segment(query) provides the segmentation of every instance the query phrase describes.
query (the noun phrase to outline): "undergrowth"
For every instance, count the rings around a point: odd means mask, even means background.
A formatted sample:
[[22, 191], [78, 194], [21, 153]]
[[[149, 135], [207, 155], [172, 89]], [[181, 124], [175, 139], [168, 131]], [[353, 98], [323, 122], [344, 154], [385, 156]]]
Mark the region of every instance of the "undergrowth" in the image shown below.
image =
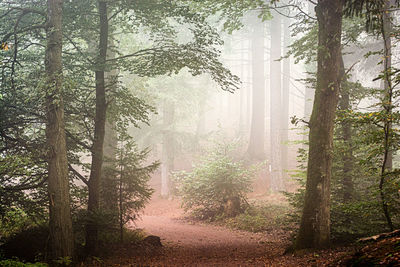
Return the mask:
[[0, 260], [0, 266], [5, 267], [47, 267], [48, 265], [44, 263], [25, 263], [18, 260], [15, 260], [8, 259], [4, 260]]
[[222, 223], [232, 228], [252, 232], [262, 232], [274, 229], [290, 228], [291, 226], [290, 214], [292, 210], [288, 205], [282, 204], [273, 204], [262, 202], [255, 202], [250, 204], [244, 213], [240, 214], [235, 217], [231, 218], [222, 218]]

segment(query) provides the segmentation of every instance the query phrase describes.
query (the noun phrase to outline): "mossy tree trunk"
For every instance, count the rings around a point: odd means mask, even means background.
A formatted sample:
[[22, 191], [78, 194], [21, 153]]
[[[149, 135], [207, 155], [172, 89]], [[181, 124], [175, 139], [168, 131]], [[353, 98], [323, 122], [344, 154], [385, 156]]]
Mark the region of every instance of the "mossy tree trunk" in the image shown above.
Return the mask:
[[47, 2], [48, 8], [48, 27], [46, 33], [47, 40], [45, 66], [47, 78], [46, 97], [46, 111], [47, 117], [46, 132], [46, 136], [48, 148], [48, 182], [49, 204], [49, 211], [50, 219], [49, 223], [50, 235], [50, 258], [55, 259], [73, 256], [73, 241], [72, 224], [70, 208], [69, 183], [66, 144], [64, 114], [64, 107], [62, 93], [62, 16], [63, 0], [50, 0]]
[[330, 242], [330, 184], [332, 161], [333, 137], [334, 118], [339, 96], [340, 80], [341, 33], [342, 29], [343, 0], [319, 0], [316, 7], [316, 11], [318, 22], [318, 52], [317, 59], [318, 63], [317, 72], [317, 82], [316, 91], [313, 109], [310, 121], [309, 146], [309, 153], [305, 199], [299, 232], [297, 238], [295, 245], [295, 249], [311, 248], [321, 248], [329, 246]]

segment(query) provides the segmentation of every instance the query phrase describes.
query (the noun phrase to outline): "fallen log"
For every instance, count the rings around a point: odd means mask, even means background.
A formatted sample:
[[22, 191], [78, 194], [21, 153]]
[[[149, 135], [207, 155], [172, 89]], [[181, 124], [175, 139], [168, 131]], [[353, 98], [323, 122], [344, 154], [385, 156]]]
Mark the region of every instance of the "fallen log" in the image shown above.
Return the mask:
[[357, 242], [362, 243], [370, 242], [374, 242], [387, 238], [398, 236], [400, 236], [400, 229], [387, 233], [383, 233], [369, 237], [358, 239]]

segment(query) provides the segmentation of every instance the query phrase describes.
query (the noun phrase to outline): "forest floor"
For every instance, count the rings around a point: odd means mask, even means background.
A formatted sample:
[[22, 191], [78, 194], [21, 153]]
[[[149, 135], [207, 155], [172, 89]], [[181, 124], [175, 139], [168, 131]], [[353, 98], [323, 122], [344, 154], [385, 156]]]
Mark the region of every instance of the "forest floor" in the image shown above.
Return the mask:
[[130, 228], [143, 229], [147, 234], [159, 236], [163, 246], [159, 248], [139, 247], [126, 248], [103, 262], [106, 266], [327, 266], [354, 251], [348, 247], [338, 248], [320, 251], [301, 251], [295, 254], [283, 254], [290, 243], [290, 234], [280, 229], [273, 230], [261, 233], [253, 233], [230, 229], [220, 226], [191, 221], [186, 218], [177, 200], [153, 199], [146, 208], [142, 217]]

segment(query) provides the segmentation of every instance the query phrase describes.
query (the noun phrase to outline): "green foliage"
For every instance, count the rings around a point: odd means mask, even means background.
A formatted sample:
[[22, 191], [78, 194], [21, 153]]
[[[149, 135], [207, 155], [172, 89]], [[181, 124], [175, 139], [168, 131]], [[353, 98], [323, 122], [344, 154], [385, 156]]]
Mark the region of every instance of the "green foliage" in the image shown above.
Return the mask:
[[243, 213], [231, 218], [224, 219], [224, 223], [230, 227], [237, 229], [242, 230], [253, 232], [263, 232], [279, 228], [280, 229], [288, 227], [290, 224], [289, 214], [292, 214], [292, 209], [285, 205], [277, 205], [266, 203], [259, 202], [261, 203], [251, 203], [249, 207]]
[[22, 260], [32, 262], [40, 260], [44, 260], [46, 253], [46, 246], [48, 238], [49, 232], [47, 225], [39, 225], [35, 226], [31, 226], [27, 228], [13, 234], [6, 239], [2, 240], [1, 249], [2, 253], [6, 259], [10, 259], [16, 257]]
[[242, 162], [235, 161], [232, 156], [228, 156], [228, 150], [221, 149], [210, 153], [201, 159], [200, 163], [190, 172], [176, 172], [173, 179], [177, 187], [178, 195], [182, 196], [182, 205], [186, 211], [190, 211], [194, 216], [203, 219], [215, 219], [221, 216], [231, 216], [229, 209], [233, 208], [235, 212], [243, 212], [247, 204], [247, 200], [246, 193], [250, 192], [255, 173], [255, 168], [246, 168]]
[[55, 260], [52, 261], [58, 266], [70, 266], [72, 262], [72, 261], [71, 257], [63, 257], [59, 258]]
[[277, 1], [271, 1], [267, 2], [259, 0], [244, 0], [240, 1], [232, 0], [208, 0], [202, 1], [194, 0], [193, 3], [196, 11], [206, 14], [211, 14], [216, 15], [218, 22], [222, 25], [224, 30], [228, 31], [230, 33], [243, 27], [243, 18], [248, 12], [256, 10], [261, 21], [263, 21], [271, 19], [270, 9], [270, 5]]
[[48, 265], [44, 263], [36, 262], [38, 263], [26, 263], [16, 260], [12, 260], [9, 259], [5, 260], [0, 260], [0, 266], [5, 267], [47, 267]]
[[159, 164], [158, 162], [154, 162], [144, 167], [149, 151], [150, 150], [139, 150], [137, 146], [130, 137], [126, 135], [125, 137], [121, 136], [121, 144], [117, 151], [117, 157], [114, 172], [116, 174], [119, 194], [118, 198], [120, 217], [120, 224], [124, 226], [127, 222], [137, 220], [138, 212], [145, 207], [145, 205], [150, 199], [154, 191], [153, 189], [149, 187], [148, 182], [150, 179], [150, 175], [158, 168]]
[[4, 239], [7, 239], [13, 235], [35, 225], [35, 221], [33, 221], [31, 217], [26, 214], [23, 210], [19, 209], [11, 209], [1, 216], [0, 225], [0, 241]]
[[[357, 112], [353, 110], [361, 99], [368, 97], [379, 98], [383, 91], [364, 88], [357, 83], [349, 83], [345, 86], [349, 91], [351, 97], [350, 102], [353, 108], [346, 110], [338, 110], [335, 131], [331, 185], [331, 232], [333, 239], [341, 241], [352, 241], [358, 237], [371, 235], [387, 231], [387, 224], [383, 214], [379, 186], [384, 148], [383, 144], [384, 136], [383, 126], [389, 119], [394, 125], [398, 125], [400, 121], [397, 112], [389, 116], [383, 111], [376, 111], [382, 108], [382, 103], [378, 103], [372, 107], [372, 111]], [[396, 154], [394, 160], [394, 170], [385, 172], [385, 182], [383, 189], [393, 221], [396, 225], [400, 224], [399, 216], [400, 212], [399, 198], [400, 180], [398, 175], [399, 171], [396, 167]], [[287, 194], [290, 202], [297, 211], [291, 216], [295, 222], [299, 222], [304, 200], [306, 173], [305, 174], [308, 151], [302, 148], [298, 153], [299, 169], [291, 175], [299, 182], [300, 188], [295, 194]], [[353, 186], [350, 199], [346, 199], [344, 195], [345, 186], [343, 182], [344, 177], [350, 175]], [[398, 150], [398, 131], [395, 127], [391, 132], [390, 138], [393, 150]], [[351, 127], [351, 141], [344, 141], [342, 134], [344, 123], [349, 123]], [[343, 157], [351, 152], [352, 168], [349, 173], [344, 173], [344, 164], [350, 159]]]

